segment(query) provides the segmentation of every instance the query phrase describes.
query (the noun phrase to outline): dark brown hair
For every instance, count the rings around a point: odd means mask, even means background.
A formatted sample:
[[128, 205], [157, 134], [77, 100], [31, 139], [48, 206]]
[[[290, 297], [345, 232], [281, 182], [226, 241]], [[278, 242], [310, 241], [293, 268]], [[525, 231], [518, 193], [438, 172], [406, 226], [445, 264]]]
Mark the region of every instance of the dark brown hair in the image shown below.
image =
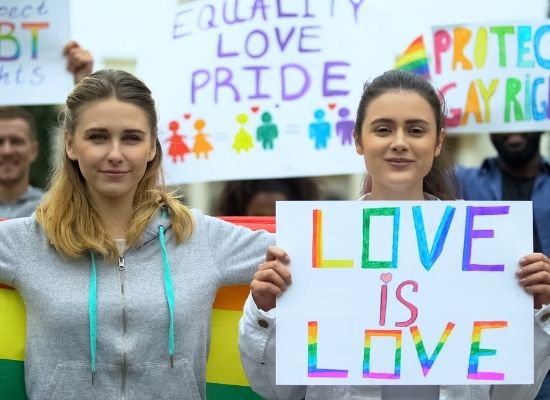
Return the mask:
[[9, 107], [0, 107], [0, 120], [13, 119], [23, 119], [27, 124], [29, 128], [30, 136], [31, 140], [36, 140], [37, 131], [35, 118], [31, 113], [22, 107], [17, 107], [11, 106]]

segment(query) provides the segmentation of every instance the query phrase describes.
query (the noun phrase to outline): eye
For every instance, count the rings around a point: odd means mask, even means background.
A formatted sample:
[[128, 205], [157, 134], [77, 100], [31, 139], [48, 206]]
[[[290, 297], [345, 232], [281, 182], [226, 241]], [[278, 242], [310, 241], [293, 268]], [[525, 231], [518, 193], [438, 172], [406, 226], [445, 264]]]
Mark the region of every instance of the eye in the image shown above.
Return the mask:
[[124, 141], [132, 143], [133, 142], [137, 142], [142, 141], [142, 137], [140, 135], [134, 134], [126, 134], [123, 138]]
[[409, 128], [409, 133], [413, 136], [421, 136], [425, 133], [425, 129], [419, 126], [414, 126]]
[[93, 133], [88, 136], [88, 139], [92, 141], [97, 142], [103, 141], [107, 139], [107, 135], [103, 133]]
[[390, 134], [391, 134], [391, 128], [388, 126], [382, 125], [374, 128], [374, 132], [378, 135], [381, 136], [386, 136]]

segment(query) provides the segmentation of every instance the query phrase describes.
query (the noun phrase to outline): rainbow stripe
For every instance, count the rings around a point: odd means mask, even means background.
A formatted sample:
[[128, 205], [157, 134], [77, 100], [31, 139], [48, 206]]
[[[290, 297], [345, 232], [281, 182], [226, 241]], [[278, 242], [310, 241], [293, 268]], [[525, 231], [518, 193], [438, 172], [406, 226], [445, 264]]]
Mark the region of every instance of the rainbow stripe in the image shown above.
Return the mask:
[[328, 369], [321, 369], [317, 368], [317, 350], [318, 346], [317, 342], [318, 334], [318, 321], [309, 321], [308, 324], [308, 377], [317, 377], [340, 378], [347, 378], [348, 374], [348, 370]]
[[395, 65], [396, 69], [414, 72], [422, 76], [426, 79], [430, 79], [429, 63], [422, 35], [419, 35], [397, 59]]
[[495, 355], [497, 351], [493, 349], [480, 349], [481, 331], [485, 329], [495, 329], [507, 327], [509, 322], [505, 321], [475, 321], [474, 324], [472, 336], [472, 343], [470, 353], [468, 372], [467, 379], [480, 380], [504, 380], [504, 373], [492, 372], [478, 372], [479, 357], [483, 356], [490, 356]]
[[[363, 210], [363, 239], [362, 262], [362, 268], [397, 268], [398, 260], [398, 245], [399, 235], [400, 213], [400, 208], [394, 207], [384, 207], [382, 208], [367, 208]], [[370, 260], [370, 234], [371, 218], [375, 216], [393, 216], [392, 254], [392, 258], [391, 261], [376, 261]]]
[[410, 330], [415, 346], [422, 369], [423, 375], [426, 377], [438, 356], [444, 345], [447, 341], [455, 325], [454, 323], [448, 322], [446, 327], [431, 357], [428, 358], [422, 339], [420, 332], [417, 326], [411, 326]]
[[[365, 330], [365, 341], [363, 365], [363, 378], [386, 379], [400, 379], [401, 363], [402, 341], [402, 334], [401, 330]], [[394, 337], [395, 339], [394, 373], [389, 373], [371, 372], [370, 367], [371, 345], [371, 341], [372, 337]]]
[[313, 212], [313, 227], [312, 250], [312, 268], [352, 268], [354, 265], [353, 259], [333, 259], [331, 260], [323, 258], [323, 225], [322, 210], [315, 209]]

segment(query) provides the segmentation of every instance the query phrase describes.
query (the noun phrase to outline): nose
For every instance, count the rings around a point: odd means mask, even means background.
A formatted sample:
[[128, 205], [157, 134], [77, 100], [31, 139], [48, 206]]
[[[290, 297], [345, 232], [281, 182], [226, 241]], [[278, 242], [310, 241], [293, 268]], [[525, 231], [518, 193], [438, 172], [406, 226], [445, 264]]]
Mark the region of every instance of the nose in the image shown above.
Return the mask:
[[113, 140], [109, 149], [109, 152], [107, 156], [108, 161], [114, 163], [119, 163], [123, 161], [124, 157], [122, 151], [120, 142], [117, 140]]
[[398, 129], [393, 136], [393, 141], [392, 139], [391, 147], [392, 151], [397, 152], [404, 152], [408, 151], [409, 146], [404, 132], [402, 129]]
[[0, 141], [0, 152], [4, 154], [8, 154], [12, 152], [13, 150], [13, 146], [10, 140], [2, 140], [4, 141]]

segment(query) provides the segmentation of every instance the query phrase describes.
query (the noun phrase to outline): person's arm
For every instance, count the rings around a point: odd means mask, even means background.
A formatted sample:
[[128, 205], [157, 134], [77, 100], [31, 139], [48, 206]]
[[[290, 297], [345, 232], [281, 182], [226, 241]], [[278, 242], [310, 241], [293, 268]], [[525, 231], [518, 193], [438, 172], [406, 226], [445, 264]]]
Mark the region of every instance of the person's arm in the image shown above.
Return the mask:
[[90, 75], [92, 73], [94, 60], [90, 52], [84, 49], [75, 41], [70, 41], [63, 47], [63, 54], [67, 59], [67, 70], [73, 75], [75, 84], [76, 84], [85, 77]]
[[244, 306], [243, 315], [239, 323], [239, 349], [242, 364], [251, 387], [259, 395], [268, 400], [292, 400], [305, 398], [306, 386], [290, 386], [276, 385], [276, 362], [275, 332], [276, 328], [275, 309], [265, 312], [258, 309], [250, 294]]
[[16, 219], [0, 221], [0, 254], [0, 283], [12, 286], [16, 286], [17, 280], [17, 272], [23, 258], [26, 245], [28, 242], [28, 238], [30, 222], [30, 218], [20, 218]]

